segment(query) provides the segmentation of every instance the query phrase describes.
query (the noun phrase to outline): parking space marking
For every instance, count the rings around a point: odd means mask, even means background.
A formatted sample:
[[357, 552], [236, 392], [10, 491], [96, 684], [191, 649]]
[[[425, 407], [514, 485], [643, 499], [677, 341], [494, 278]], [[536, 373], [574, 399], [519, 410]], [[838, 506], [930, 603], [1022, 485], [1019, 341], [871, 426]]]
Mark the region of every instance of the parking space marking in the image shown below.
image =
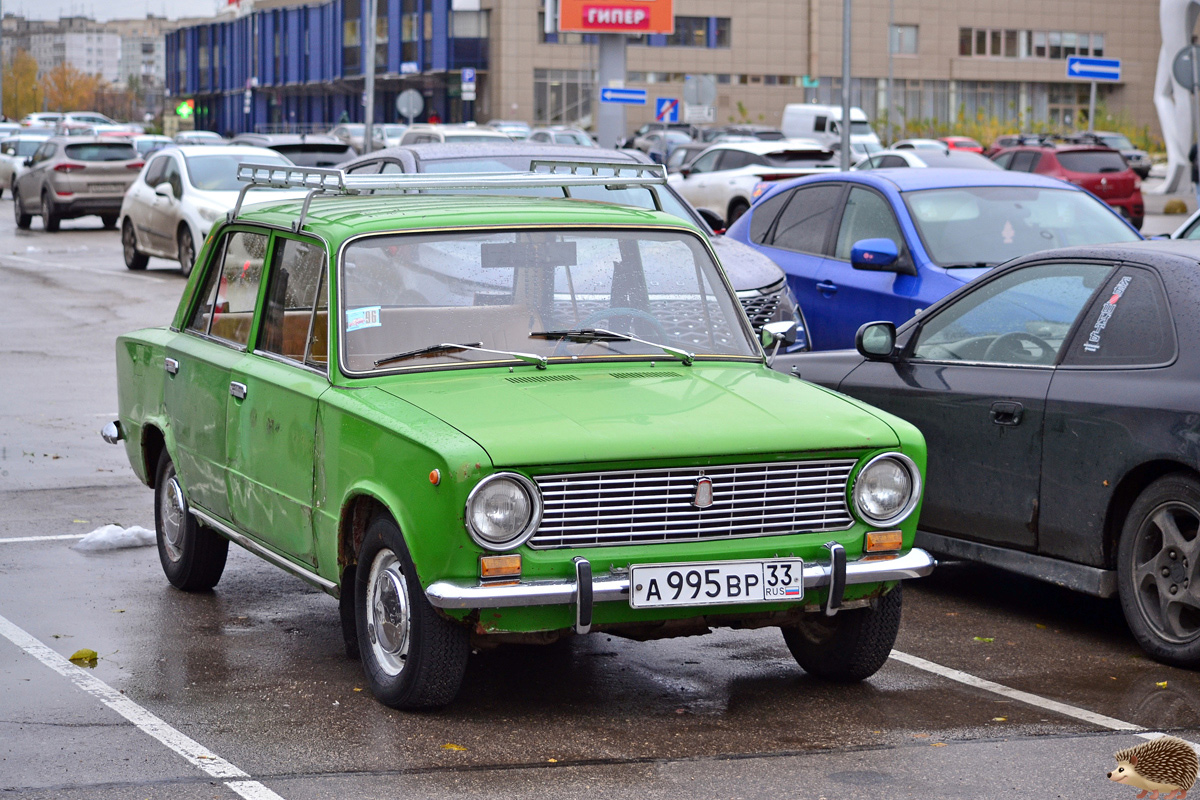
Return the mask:
[[88, 534], [65, 534], [61, 535], [33, 536], [4, 538], [0, 536], [0, 544], [49, 541], [80, 539], [84, 538]]
[[158, 741], [213, 778], [223, 780], [227, 787], [246, 800], [284, 800], [280, 796], [257, 781], [250, 778], [249, 774], [209, 750], [136, 703], [123, 694], [71, 662], [4, 617], [0, 615], [0, 634], [26, 653], [72, 682], [80, 689], [92, 695], [136, 726], [140, 730]]

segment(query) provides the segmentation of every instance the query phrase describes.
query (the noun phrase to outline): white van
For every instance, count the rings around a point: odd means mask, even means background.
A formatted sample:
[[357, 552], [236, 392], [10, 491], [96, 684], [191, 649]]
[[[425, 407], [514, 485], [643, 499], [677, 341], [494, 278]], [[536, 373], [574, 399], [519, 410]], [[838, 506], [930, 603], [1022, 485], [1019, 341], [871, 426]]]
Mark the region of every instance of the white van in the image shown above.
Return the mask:
[[[781, 128], [786, 137], [815, 139], [831, 149], [839, 149], [841, 144], [840, 122], [842, 117], [842, 106], [805, 103], [794, 103], [785, 106]], [[851, 148], [855, 153], [856, 158], [882, 149], [882, 144], [870, 125], [868, 118], [862, 108], [852, 107], [850, 111], [851, 132]]]

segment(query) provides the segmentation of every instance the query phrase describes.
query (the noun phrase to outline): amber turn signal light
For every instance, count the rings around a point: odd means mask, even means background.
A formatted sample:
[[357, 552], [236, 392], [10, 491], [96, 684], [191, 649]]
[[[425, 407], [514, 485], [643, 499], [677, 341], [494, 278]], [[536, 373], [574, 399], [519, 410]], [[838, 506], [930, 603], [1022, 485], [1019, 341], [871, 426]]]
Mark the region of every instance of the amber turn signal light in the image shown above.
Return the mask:
[[873, 553], [884, 552], [899, 550], [902, 546], [902, 532], [897, 530], [895, 531], [874, 531], [866, 534], [865, 552]]
[[493, 580], [519, 578], [521, 574], [521, 556], [517, 554], [508, 554], [504, 555], [489, 555], [480, 557], [480, 576], [482, 580]]

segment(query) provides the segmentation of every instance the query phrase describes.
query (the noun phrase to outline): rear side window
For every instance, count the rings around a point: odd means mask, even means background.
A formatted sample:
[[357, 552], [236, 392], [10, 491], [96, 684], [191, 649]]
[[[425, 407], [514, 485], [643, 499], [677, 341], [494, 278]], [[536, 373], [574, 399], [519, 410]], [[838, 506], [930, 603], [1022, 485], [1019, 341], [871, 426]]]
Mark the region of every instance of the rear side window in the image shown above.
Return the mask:
[[1005, 153], [993, 159], [994, 163], [995, 163], [1002, 168], [1008, 169], [1013, 158], [1014, 153]]
[[315, 365], [327, 363], [327, 306], [323, 281], [326, 263], [325, 250], [317, 244], [278, 237], [275, 243], [274, 254], [259, 342], [259, 348], [295, 361]]
[[1061, 152], [1057, 154], [1060, 163], [1064, 169], [1074, 172], [1087, 173], [1110, 173], [1124, 171], [1127, 167], [1123, 157], [1116, 151], [1075, 151], [1073, 152]]
[[842, 193], [842, 184], [824, 184], [797, 189], [779, 217], [774, 234], [772, 244], [776, 247], [808, 253], [824, 254], [829, 230], [836, 222], [836, 212]]
[[77, 161], [94, 162], [135, 160], [140, 157], [135, 147], [129, 144], [106, 142], [99, 142], [95, 143], [73, 144], [66, 145], [65, 150], [66, 157]]
[[1120, 267], [1115, 271], [1105, 287], [1085, 314], [1063, 363], [1078, 366], [1130, 366], [1160, 364], [1170, 361], [1175, 355], [1175, 337], [1168, 304], [1159, 277], [1149, 270], [1133, 267]]
[[749, 237], [752, 242], [763, 244], [767, 244], [767, 237], [776, 218], [786, 202], [790, 199], [791, 193], [785, 192], [780, 193], [756, 205], [753, 209], [753, 215], [751, 219]]
[[1015, 171], [1022, 171], [1033, 172], [1040, 157], [1040, 154], [1032, 151], [1020, 151], [1013, 155], [1011, 166], [1008, 168]]

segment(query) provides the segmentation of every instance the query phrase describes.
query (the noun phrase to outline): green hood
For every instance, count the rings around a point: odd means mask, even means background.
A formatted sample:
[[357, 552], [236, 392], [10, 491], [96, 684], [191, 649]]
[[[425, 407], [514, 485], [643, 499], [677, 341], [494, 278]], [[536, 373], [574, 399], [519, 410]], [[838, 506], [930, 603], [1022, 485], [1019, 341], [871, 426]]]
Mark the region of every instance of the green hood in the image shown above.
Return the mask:
[[481, 369], [409, 376], [379, 387], [445, 421], [486, 449], [495, 466], [536, 465], [678, 459], [890, 447], [898, 445], [897, 434], [883, 420], [844, 398], [758, 365], [697, 363], [692, 368], [671, 361], [653, 366], [644, 362], [633, 364], [551, 365], [548, 371], [519, 366], [516, 370]]

